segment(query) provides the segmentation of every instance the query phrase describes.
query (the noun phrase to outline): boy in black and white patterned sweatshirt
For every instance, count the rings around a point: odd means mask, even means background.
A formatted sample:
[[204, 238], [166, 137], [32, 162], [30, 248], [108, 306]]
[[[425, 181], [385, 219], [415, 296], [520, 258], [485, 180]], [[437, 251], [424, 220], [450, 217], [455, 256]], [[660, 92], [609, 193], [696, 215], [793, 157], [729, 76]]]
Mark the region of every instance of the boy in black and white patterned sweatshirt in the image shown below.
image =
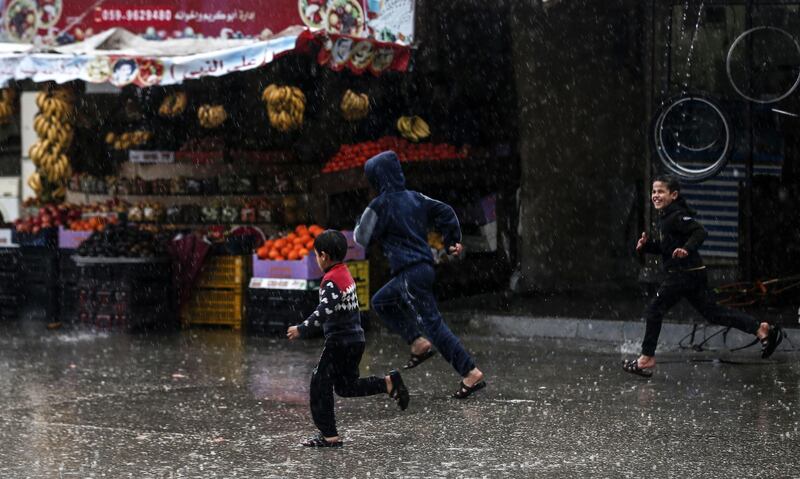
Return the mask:
[[313, 421], [320, 431], [318, 435], [305, 441], [302, 445], [310, 447], [341, 447], [342, 443], [336, 429], [333, 392], [342, 397], [357, 397], [387, 393], [398, 402], [400, 408], [405, 411], [409, 402], [409, 394], [399, 373], [395, 369], [383, 377], [374, 376], [359, 378], [359, 364], [365, 348], [365, 337], [361, 326], [355, 282], [343, 261], [347, 251], [347, 241], [343, 234], [334, 230], [328, 230], [317, 236], [314, 242], [316, 260], [324, 275], [320, 283], [319, 304], [315, 311], [302, 323], [288, 328], [287, 337], [291, 340], [310, 337], [321, 330], [325, 338], [324, 349], [312, 376], [310, 388], [310, 404]]

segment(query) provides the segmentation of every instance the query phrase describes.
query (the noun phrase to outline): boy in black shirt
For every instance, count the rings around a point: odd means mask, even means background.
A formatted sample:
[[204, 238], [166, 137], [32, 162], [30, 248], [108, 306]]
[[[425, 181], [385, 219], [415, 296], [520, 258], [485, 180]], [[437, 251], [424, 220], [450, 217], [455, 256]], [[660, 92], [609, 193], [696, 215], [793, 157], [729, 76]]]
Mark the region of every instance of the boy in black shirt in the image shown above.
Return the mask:
[[657, 226], [659, 239], [654, 239], [643, 233], [636, 246], [636, 251], [642, 253], [661, 254], [667, 276], [660, 286], [656, 296], [645, 311], [646, 329], [639, 358], [624, 361], [623, 369], [627, 372], [645, 377], [652, 376], [655, 360], [655, 352], [664, 314], [684, 296], [696, 310], [709, 322], [738, 329], [744, 332], [756, 335], [762, 345], [762, 358], [768, 358], [785, 336], [780, 326], [758, 321], [745, 313], [718, 305], [708, 294], [707, 274], [698, 250], [707, 235], [702, 225], [693, 218], [694, 213], [680, 194], [680, 184], [675, 177], [664, 175], [654, 178], [651, 199], [658, 213]]
[[301, 445], [311, 447], [341, 447], [342, 443], [336, 429], [333, 392], [342, 397], [357, 397], [387, 393], [397, 401], [402, 411], [408, 407], [410, 397], [398, 371], [394, 370], [384, 377], [375, 376], [360, 378], [358, 366], [365, 348], [365, 338], [361, 325], [355, 283], [346, 265], [342, 263], [347, 251], [347, 240], [339, 231], [327, 230], [318, 236], [314, 242], [317, 263], [324, 274], [320, 284], [320, 303], [316, 310], [302, 323], [288, 328], [287, 336], [290, 340], [309, 337], [321, 329], [325, 338], [325, 345], [318, 364], [313, 373], [310, 388], [310, 405], [313, 419], [321, 434], [304, 441]]

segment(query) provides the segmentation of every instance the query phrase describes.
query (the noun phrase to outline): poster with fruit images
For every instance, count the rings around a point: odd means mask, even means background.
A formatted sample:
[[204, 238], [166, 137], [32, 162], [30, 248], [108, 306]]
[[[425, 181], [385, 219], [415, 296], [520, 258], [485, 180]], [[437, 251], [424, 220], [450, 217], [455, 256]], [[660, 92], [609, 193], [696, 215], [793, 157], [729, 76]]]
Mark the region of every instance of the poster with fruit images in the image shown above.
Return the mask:
[[0, 0], [2, 19], [0, 23], [0, 41], [42, 44], [66, 44], [81, 40], [110, 28], [121, 27], [149, 39], [188, 38], [267, 38], [292, 26], [305, 26], [312, 30], [324, 30], [330, 33], [408, 45], [413, 41], [414, 25], [414, 0], [408, 0], [103, 0]]

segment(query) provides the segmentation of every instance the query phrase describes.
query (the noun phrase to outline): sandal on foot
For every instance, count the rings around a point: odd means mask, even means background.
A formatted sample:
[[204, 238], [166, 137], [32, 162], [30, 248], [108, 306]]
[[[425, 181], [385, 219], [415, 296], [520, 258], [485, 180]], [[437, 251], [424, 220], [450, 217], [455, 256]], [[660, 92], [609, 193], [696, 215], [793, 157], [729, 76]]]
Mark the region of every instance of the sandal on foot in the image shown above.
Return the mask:
[[770, 325], [767, 337], [761, 340], [762, 350], [762, 358], [765, 359], [771, 356], [785, 336], [785, 333], [779, 325]]
[[389, 395], [398, 402], [398, 405], [401, 410], [406, 410], [409, 404], [410, 400], [409, 392], [404, 383], [400, 374], [397, 370], [392, 370], [389, 374], [392, 385], [392, 391]]
[[463, 381], [460, 384], [459, 390], [454, 393], [452, 397], [456, 399], [464, 399], [468, 397], [477, 391], [486, 387], [487, 386], [486, 381], [482, 380], [471, 386], [467, 386]]
[[418, 366], [422, 363], [436, 354], [436, 351], [432, 348], [424, 353], [418, 355], [416, 354], [411, 354], [410, 358], [404, 367], [404, 369], [412, 369]]
[[622, 367], [624, 371], [630, 373], [641, 376], [641, 377], [650, 378], [653, 374], [652, 368], [640, 368], [638, 364], [638, 359], [635, 358], [627, 361], [623, 360]]
[[342, 441], [334, 441], [336, 442], [327, 441], [322, 434], [317, 434], [319, 435], [309, 438], [300, 444], [303, 446], [308, 447], [329, 447], [334, 448], [343, 447]]

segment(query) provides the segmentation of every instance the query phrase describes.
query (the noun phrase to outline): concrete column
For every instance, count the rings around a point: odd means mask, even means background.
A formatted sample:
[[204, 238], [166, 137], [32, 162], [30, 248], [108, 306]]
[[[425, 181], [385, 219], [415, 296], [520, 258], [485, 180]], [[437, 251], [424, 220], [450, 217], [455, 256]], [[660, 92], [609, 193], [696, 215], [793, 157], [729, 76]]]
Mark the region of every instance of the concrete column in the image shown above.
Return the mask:
[[631, 222], [635, 223], [636, 188], [645, 164], [646, 137], [642, 97], [646, 91], [642, 74], [641, 43], [644, 29], [642, 9], [636, 0], [577, 1], [557, 3], [546, 10], [537, 2], [514, 2], [512, 9], [513, 51], [519, 109], [521, 176], [519, 238], [519, 289], [526, 291], [561, 291], [579, 289], [607, 288], [626, 282], [635, 283], [637, 268], [632, 256]]

